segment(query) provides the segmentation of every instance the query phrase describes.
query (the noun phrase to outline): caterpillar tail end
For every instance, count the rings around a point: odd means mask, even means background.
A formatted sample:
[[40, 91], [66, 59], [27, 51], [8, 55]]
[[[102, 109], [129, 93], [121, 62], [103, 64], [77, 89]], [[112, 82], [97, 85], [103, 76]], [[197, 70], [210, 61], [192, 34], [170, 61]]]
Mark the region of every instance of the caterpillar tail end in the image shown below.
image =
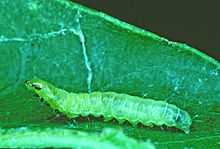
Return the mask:
[[178, 128], [184, 132], [185, 134], [189, 134], [190, 132], [191, 121], [186, 124], [183, 124], [177, 125], [177, 129]]
[[190, 128], [184, 128], [186, 129], [181, 129], [186, 133], [184, 134], [189, 134], [190, 132]]
[[192, 123], [192, 120], [189, 114], [185, 111], [181, 110], [180, 113], [176, 119], [175, 124], [176, 122], [176, 128], [177, 128], [183, 131], [187, 134], [191, 133], [190, 132], [190, 127]]
[[189, 134], [190, 132], [190, 125], [184, 125], [180, 124], [182, 125], [176, 125], [175, 127], [180, 130], [184, 132], [185, 134]]

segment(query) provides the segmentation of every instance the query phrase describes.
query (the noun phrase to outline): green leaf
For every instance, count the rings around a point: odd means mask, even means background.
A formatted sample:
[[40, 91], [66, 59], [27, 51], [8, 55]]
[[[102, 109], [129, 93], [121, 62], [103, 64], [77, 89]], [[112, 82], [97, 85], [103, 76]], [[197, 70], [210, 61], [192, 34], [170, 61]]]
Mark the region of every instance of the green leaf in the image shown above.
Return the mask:
[[64, 0], [15, 0], [12, 2], [8, 0], [0, 0], [0, 96], [0, 127], [15, 127], [27, 125], [48, 126], [66, 126], [70, 121], [61, 116], [56, 118], [56, 113], [26, 90], [24, 86], [24, 81], [32, 78], [35, 76], [47, 80], [60, 87], [73, 92], [106, 91], [114, 91], [142, 97], [150, 97], [159, 100], [166, 100], [189, 112], [193, 119], [191, 134], [187, 135], [177, 130], [172, 129], [155, 127], [151, 128], [142, 126], [134, 127], [126, 123], [120, 125], [116, 122], [109, 123], [96, 119], [77, 119], [71, 126], [76, 128], [94, 132], [99, 131], [105, 127], [121, 127], [129, 135], [141, 140], [150, 139], [156, 144], [157, 148], [204, 148], [204, 143], [208, 149], [219, 148], [220, 140], [220, 65], [217, 61], [193, 48], [183, 44], [169, 41], [154, 34], [120, 21], [102, 13], [86, 8], [72, 2]]
[[123, 132], [119, 130], [109, 128], [105, 128], [100, 134], [92, 133], [88, 133], [72, 129], [54, 128], [56, 129], [46, 128], [40, 128], [40, 129], [25, 127], [19, 127], [21, 128], [0, 129], [1, 140], [0, 144], [0, 148], [66, 148], [89, 149], [126, 149], [155, 149], [151, 142], [139, 142], [134, 139], [125, 136]]

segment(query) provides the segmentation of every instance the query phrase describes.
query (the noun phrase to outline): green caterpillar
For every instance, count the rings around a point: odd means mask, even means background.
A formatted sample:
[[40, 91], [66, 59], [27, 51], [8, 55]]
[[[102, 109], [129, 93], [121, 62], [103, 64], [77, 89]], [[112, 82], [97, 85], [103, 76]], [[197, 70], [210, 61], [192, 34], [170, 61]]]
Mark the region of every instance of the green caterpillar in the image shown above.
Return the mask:
[[0, 148], [50, 148], [48, 147], [57, 148], [63, 148], [86, 149], [141, 149], [155, 149], [154, 145], [148, 141], [149, 142], [139, 142], [132, 138], [125, 136], [123, 132], [115, 129], [107, 128], [104, 129], [101, 134], [90, 134], [82, 131], [60, 128], [34, 128], [20, 127], [22, 128], [0, 129]]
[[138, 97], [125, 94], [121, 94], [113, 92], [103, 92], [81, 93], [70, 93], [64, 90], [57, 88], [51, 84], [47, 82], [40, 79], [35, 78], [29, 81], [26, 81], [25, 85], [29, 90], [33, 91], [47, 102], [52, 108], [57, 110], [63, 113], [70, 118], [74, 118], [80, 115], [84, 116], [88, 116], [90, 114], [97, 117], [102, 115], [106, 120], [110, 120], [113, 118], [117, 119], [120, 123], [126, 120], [135, 125], [139, 122], [146, 126], [152, 126], [152, 124], [160, 126], [161, 125], [166, 125], [171, 127], [175, 127], [182, 130], [188, 134], [190, 131], [190, 126], [192, 122], [190, 116], [186, 111], [182, 110], [174, 105], [168, 103], [164, 101], [157, 101], [150, 99], [146, 99]]

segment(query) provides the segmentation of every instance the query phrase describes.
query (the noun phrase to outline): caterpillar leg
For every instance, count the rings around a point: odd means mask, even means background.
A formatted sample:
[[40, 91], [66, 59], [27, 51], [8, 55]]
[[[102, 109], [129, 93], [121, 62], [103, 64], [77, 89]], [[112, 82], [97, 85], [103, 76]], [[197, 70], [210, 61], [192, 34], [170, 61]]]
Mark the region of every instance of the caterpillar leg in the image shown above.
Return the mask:
[[104, 122], [107, 122], [113, 119], [113, 118], [109, 116], [110, 117], [104, 117]]
[[120, 121], [118, 118], [118, 123], [121, 124], [122, 124], [126, 121], [124, 119], [120, 119]]
[[75, 114], [71, 114], [71, 117], [68, 118], [73, 119], [79, 117], [79, 115]]

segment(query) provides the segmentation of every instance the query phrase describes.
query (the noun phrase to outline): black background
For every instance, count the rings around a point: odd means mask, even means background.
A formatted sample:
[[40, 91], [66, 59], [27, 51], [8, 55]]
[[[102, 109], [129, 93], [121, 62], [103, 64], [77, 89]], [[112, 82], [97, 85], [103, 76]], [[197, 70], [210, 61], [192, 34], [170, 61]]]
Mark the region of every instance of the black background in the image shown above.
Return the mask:
[[174, 1], [166, 0], [156, 0], [152, 1], [146, 0], [71, 0], [73, 1], [106, 13], [110, 15], [126, 22], [140, 27], [155, 33], [166, 38], [170, 40], [186, 43], [191, 46], [198, 49], [219, 60], [220, 60], [220, 3], [215, 2], [210, 0], [199, 0], [201, 1], [194, 0], [188, 2], [184, 0], [178, 0]]

